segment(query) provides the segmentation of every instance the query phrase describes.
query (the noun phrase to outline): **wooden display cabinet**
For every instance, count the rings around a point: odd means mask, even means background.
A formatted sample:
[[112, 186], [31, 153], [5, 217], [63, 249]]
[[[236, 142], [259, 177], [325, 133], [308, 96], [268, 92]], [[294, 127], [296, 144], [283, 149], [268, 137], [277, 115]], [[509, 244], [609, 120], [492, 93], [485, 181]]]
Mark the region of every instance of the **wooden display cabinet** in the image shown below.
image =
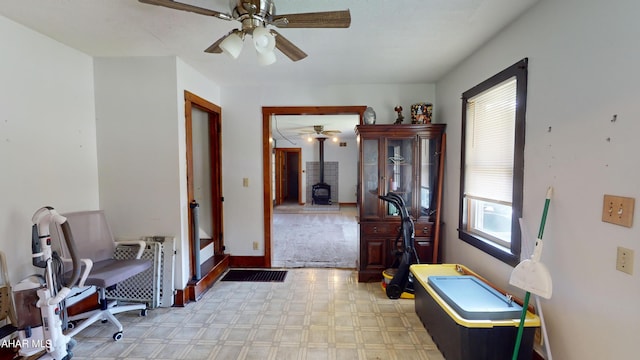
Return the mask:
[[393, 265], [400, 226], [399, 210], [393, 205], [378, 198], [391, 191], [401, 195], [415, 224], [415, 239], [414, 246], [421, 263], [439, 263], [440, 218], [445, 140], [445, 124], [390, 124], [388, 125], [360, 125], [356, 127], [359, 143], [358, 195], [360, 250], [358, 281], [379, 281], [382, 277], [382, 271]]

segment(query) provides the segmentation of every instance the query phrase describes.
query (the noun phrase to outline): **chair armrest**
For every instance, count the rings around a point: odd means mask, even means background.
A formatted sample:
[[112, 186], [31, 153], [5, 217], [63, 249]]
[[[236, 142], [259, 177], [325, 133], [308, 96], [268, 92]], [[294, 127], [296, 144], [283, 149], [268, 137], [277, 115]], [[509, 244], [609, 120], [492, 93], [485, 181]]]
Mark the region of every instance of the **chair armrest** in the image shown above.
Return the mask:
[[[93, 261], [90, 259], [80, 259], [80, 261], [84, 266], [84, 270], [83, 268], [82, 273], [78, 283], [72, 286], [77, 287], [82, 287], [86, 286], [84, 284], [87, 278], [90, 273], [93, 266]], [[72, 263], [72, 259], [68, 258], [61, 258], [61, 260], [65, 263]]]
[[79, 281], [75, 286], [79, 287], [83, 287], [85, 286], [85, 282], [87, 278], [91, 271], [93, 265], [93, 261], [90, 259], [81, 259], [81, 263], [82, 262], [84, 266], [84, 270]]
[[116, 246], [119, 245], [136, 245], [139, 247], [136, 255], [136, 259], [140, 259], [144, 251], [146, 246], [146, 242], [141, 240], [119, 240], [115, 242]]

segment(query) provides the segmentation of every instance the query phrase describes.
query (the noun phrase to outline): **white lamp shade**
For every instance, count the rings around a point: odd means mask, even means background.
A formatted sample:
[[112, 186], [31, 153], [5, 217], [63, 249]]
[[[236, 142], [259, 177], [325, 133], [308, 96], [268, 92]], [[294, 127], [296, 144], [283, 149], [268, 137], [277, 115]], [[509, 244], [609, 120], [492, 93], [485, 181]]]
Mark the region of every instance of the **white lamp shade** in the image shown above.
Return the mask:
[[220, 47], [223, 51], [231, 56], [235, 59], [237, 59], [242, 49], [243, 43], [243, 39], [236, 33], [232, 33], [220, 43]]
[[272, 64], [276, 62], [276, 56], [274, 51], [270, 51], [260, 52], [258, 50], [257, 55], [257, 60], [259, 65], [266, 66]]
[[275, 45], [275, 37], [266, 28], [262, 27], [258, 27], [253, 30], [253, 39], [254, 45], [258, 53], [273, 52]]

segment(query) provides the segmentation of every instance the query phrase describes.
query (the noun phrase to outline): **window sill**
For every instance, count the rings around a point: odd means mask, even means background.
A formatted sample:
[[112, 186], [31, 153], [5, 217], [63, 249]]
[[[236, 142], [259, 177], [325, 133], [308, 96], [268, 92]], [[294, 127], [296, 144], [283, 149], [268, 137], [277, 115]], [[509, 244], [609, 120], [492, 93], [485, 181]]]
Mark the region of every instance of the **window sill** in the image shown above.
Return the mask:
[[519, 255], [514, 253], [512, 249], [507, 248], [483, 239], [474, 234], [458, 229], [459, 237], [462, 240], [501, 261], [512, 266], [516, 266], [520, 262]]

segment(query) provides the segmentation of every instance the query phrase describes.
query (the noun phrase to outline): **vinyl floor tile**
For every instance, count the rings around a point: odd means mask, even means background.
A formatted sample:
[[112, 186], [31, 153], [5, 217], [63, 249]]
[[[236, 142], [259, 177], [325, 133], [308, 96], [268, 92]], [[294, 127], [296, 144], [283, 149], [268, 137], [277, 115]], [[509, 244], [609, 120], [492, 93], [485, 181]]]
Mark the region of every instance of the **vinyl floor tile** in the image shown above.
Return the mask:
[[116, 329], [110, 324], [94, 324], [76, 336], [78, 344], [74, 350], [74, 359], [254, 359], [267, 360], [293, 359], [300, 360], [323, 359], [335, 360], [368, 359], [405, 359], [438, 360], [443, 358], [414, 312], [412, 299], [388, 300], [377, 284], [357, 284], [355, 271], [346, 269], [310, 268], [290, 269], [284, 283], [263, 283], [217, 282], [197, 303], [188, 303], [184, 308], [164, 308], [150, 309], [146, 318], [134, 313], [116, 315], [124, 325], [124, 338], [116, 343], [111, 337]]
[[[383, 293], [378, 283], [358, 283], [355, 268], [357, 249], [352, 247], [357, 235], [353, 211], [345, 213], [335, 214], [274, 214], [274, 227], [286, 230], [279, 232], [273, 256], [275, 267], [289, 267], [287, 277], [283, 283], [218, 282], [197, 301], [180, 308], [165, 308], [149, 309], [147, 317], [140, 317], [137, 312], [117, 314], [124, 327], [124, 338], [116, 343], [111, 338], [116, 329], [110, 324], [97, 323], [84, 330], [75, 337], [78, 343], [74, 350], [74, 359], [100, 359], [109, 360], [132, 359], [177, 359], [306, 360], [321, 359], [333, 360], [400, 359], [439, 360], [443, 358], [415, 313], [413, 300], [402, 299], [390, 300]], [[304, 222], [325, 228], [333, 227], [332, 238], [337, 245], [313, 246], [300, 242], [301, 234], [308, 234], [309, 228]], [[325, 256], [338, 252], [341, 258]], [[294, 245], [296, 254], [289, 251]], [[294, 262], [301, 257], [303, 262]]]

